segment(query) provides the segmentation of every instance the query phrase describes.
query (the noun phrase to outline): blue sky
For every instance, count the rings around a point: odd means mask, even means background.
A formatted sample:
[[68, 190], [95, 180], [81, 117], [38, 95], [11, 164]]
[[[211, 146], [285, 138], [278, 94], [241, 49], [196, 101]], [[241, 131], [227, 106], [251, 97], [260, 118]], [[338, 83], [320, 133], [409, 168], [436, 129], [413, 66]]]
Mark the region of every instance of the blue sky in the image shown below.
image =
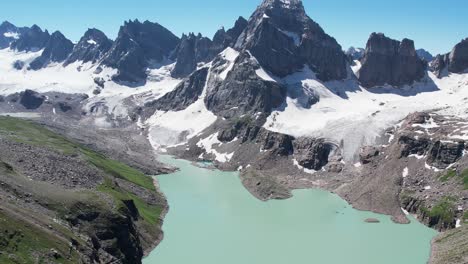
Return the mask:
[[[111, 37], [115, 38], [122, 21], [135, 18], [158, 22], [180, 36], [184, 32], [199, 32], [210, 37], [222, 26], [231, 27], [239, 15], [248, 18], [261, 0], [131, 0], [82, 0], [78, 1], [56, 0], [15, 0], [11, 1], [2, 1], [0, 11], [0, 21], [7, 20], [19, 26], [36, 24], [51, 31], [60, 30], [70, 39], [77, 41], [87, 28], [94, 27], [102, 30]], [[447, 52], [462, 39], [468, 37], [468, 2], [464, 0], [342, 0], [303, 0], [308, 15], [317, 22], [345, 48], [352, 46], [364, 47], [371, 32], [378, 31], [397, 39], [407, 37], [414, 40], [418, 48], [425, 48], [434, 54]]]

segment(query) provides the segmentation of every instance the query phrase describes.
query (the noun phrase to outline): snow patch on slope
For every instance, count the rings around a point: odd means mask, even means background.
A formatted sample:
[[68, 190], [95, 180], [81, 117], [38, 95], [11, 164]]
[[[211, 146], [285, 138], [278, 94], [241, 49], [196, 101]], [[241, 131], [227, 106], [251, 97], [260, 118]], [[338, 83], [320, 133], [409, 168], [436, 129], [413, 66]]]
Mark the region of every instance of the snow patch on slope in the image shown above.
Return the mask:
[[206, 153], [211, 154], [215, 156], [216, 161], [222, 162], [222, 163], [230, 161], [234, 154], [234, 152], [232, 153], [221, 153], [217, 151], [217, 150], [212, 147], [216, 146], [214, 145], [221, 146], [223, 143], [218, 140], [218, 134], [220, 133], [215, 133], [205, 138], [200, 140], [197, 144], [197, 146], [205, 150]]
[[267, 130], [292, 135], [297, 137], [306, 136], [326, 138], [338, 143], [343, 142], [343, 154], [345, 159], [353, 161], [358, 150], [363, 145], [372, 145], [385, 129], [397, 123], [412, 112], [435, 109], [442, 109], [441, 113], [468, 117], [468, 101], [463, 98], [468, 98], [468, 74], [454, 74], [440, 80], [430, 72], [428, 79], [411, 87], [396, 88], [386, 87], [366, 90], [356, 84], [356, 80], [336, 81], [325, 83], [320, 82], [311, 74], [305, 70], [285, 78], [280, 81], [290, 86], [294, 82], [301, 83], [304, 90], [311, 90], [320, 97], [320, 101], [309, 108], [301, 106], [296, 99], [288, 97], [284, 107], [273, 112], [269, 117], [264, 126]]
[[150, 141], [154, 149], [163, 149], [167, 147], [174, 146], [185, 143], [191, 138], [197, 135], [210, 125], [216, 121], [217, 117], [206, 108], [204, 101], [207, 92], [207, 88], [211, 73], [211, 69], [209, 69], [208, 76], [202, 93], [197, 101], [185, 109], [180, 111], [156, 111], [156, 113], [146, 121], [146, 125], [150, 127], [149, 134]]

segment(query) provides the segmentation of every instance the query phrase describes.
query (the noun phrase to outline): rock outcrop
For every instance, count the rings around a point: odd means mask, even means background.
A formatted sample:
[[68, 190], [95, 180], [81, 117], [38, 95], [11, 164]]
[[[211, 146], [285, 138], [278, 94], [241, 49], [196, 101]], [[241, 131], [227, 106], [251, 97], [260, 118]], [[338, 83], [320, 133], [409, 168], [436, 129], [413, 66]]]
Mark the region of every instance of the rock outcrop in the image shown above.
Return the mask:
[[306, 15], [302, 2], [298, 0], [283, 1], [279, 0], [264, 0], [251, 17], [245, 30], [239, 37], [235, 45], [236, 49], [250, 52], [266, 70], [277, 76], [282, 77], [302, 69], [307, 65], [315, 72], [320, 80], [324, 81], [344, 79], [347, 75], [347, 59], [341, 47], [336, 40], [325, 33], [321, 27]]
[[294, 141], [294, 157], [298, 164], [303, 167], [307, 169], [314, 170], [319, 170], [329, 163], [329, 158], [337, 148], [335, 145], [327, 142], [323, 139], [305, 138], [299, 138]]
[[39, 26], [33, 25], [32, 27], [26, 30], [19, 37], [19, 38], [12, 42], [10, 47], [17, 51], [24, 51], [28, 52], [33, 51], [38, 51], [44, 48], [47, 44], [49, 40], [50, 36], [47, 30], [43, 31]]
[[113, 41], [107, 38], [107, 37], [102, 31], [92, 28], [94, 29], [88, 29], [80, 40], [75, 46], [72, 52], [65, 62], [64, 64], [65, 66], [77, 61], [80, 61], [84, 63], [90, 62], [94, 64], [100, 60], [110, 49], [113, 43]]
[[140, 84], [145, 82], [147, 75], [146, 70], [150, 67], [156, 66], [165, 62], [169, 57], [172, 51], [174, 51], [179, 42], [179, 38], [161, 25], [147, 21], [142, 23], [137, 20], [133, 21], [127, 21], [121, 27], [117, 38], [109, 51], [102, 61], [103, 65], [115, 68], [119, 71], [113, 78], [114, 81], [132, 84]]
[[445, 76], [449, 73], [465, 73], [468, 69], [468, 38], [463, 40], [455, 46], [451, 52], [447, 54], [441, 55], [437, 55], [433, 62], [431, 64], [431, 70], [440, 78]]
[[255, 72], [261, 67], [252, 56], [247, 52], [243, 52], [237, 59], [231, 71], [223, 82], [212, 85], [208, 91], [205, 99], [205, 103], [208, 109], [218, 115], [229, 118], [246, 114], [250, 115], [254, 115], [258, 113], [271, 113], [272, 110], [280, 106], [284, 103], [286, 96], [286, 88], [282, 85], [275, 82], [263, 80]]
[[66, 38], [63, 34], [56, 30], [50, 37], [41, 55], [30, 63], [29, 68], [33, 70], [37, 70], [46, 67], [50, 63], [59, 63], [65, 61], [69, 55], [72, 51], [74, 46], [72, 42]]
[[30, 90], [24, 90], [26, 91], [20, 93], [20, 96], [19, 103], [29, 110], [33, 110], [39, 108], [44, 102], [46, 98], [46, 97], [34, 91]]
[[358, 73], [358, 79], [362, 86], [369, 88], [386, 85], [390, 85], [399, 87], [405, 85], [410, 85], [417, 81], [421, 80], [425, 75], [426, 63], [418, 57], [412, 40], [406, 39], [399, 41], [391, 39], [380, 33], [373, 33], [368, 40], [364, 56], [361, 60], [362, 66]]

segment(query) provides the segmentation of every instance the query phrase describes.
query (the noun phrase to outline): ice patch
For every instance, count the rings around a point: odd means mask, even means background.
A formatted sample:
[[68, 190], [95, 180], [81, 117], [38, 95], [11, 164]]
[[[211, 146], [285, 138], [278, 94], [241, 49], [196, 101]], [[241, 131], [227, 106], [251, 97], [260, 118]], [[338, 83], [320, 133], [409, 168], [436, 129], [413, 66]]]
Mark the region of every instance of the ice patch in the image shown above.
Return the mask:
[[409, 170], [407, 166], [403, 171], [402, 174], [403, 178], [406, 178], [409, 174]]
[[232, 153], [221, 153], [214, 149], [213, 146], [216, 145], [220, 146], [220, 145], [224, 144], [218, 140], [218, 134], [220, 133], [215, 133], [204, 139], [201, 139], [197, 144], [197, 146], [205, 150], [207, 154], [212, 154], [214, 155], [216, 160], [223, 163], [230, 161], [234, 154], [234, 152]]
[[293, 159], [293, 164], [298, 168], [301, 170], [303, 170], [305, 173], [312, 174], [316, 173], [317, 171], [310, 169], [308, 169], [300, 165], [298, 161], [295, 159]]
[[88, 39], [90, 40], [87, 40], [87, 43], [92, 45], [96, 45], [98, 43], [94, 40], [92, 39]]

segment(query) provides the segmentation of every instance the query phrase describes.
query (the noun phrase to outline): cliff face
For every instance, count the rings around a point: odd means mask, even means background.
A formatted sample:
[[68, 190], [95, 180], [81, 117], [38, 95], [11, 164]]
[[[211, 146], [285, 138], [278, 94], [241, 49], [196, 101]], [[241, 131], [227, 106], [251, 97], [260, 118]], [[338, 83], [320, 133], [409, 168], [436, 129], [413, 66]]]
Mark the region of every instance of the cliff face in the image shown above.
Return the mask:
[[0, 237], [0, 263], [35, 263], [40, 260], [49, 263], [140, 263], [144, 253], [151, 249], [161, 236], [161, 213], [166, 210], [167, 204], [162, 195], [156, 191], [152, 179], [137, 170], [70, 141], [38, 125], [17, 119], [1, 117], [0, 122], [0, 181], [0, 231], [9, 235]]
[[404, 39], [400, 42], [389, 38], [382, 34], [373, 33], [369, 39], [363, 56], [361, 60], [362, 67], [359, 71], [358, 76], [360, 82], [365, 88], [370, 88], [387, 84], [394, 86], [398, 86], [409, 85], [416, 81], [421, 80], [425, 75], [426, 64], [418, 56], [415, 49], [413, 40]]

